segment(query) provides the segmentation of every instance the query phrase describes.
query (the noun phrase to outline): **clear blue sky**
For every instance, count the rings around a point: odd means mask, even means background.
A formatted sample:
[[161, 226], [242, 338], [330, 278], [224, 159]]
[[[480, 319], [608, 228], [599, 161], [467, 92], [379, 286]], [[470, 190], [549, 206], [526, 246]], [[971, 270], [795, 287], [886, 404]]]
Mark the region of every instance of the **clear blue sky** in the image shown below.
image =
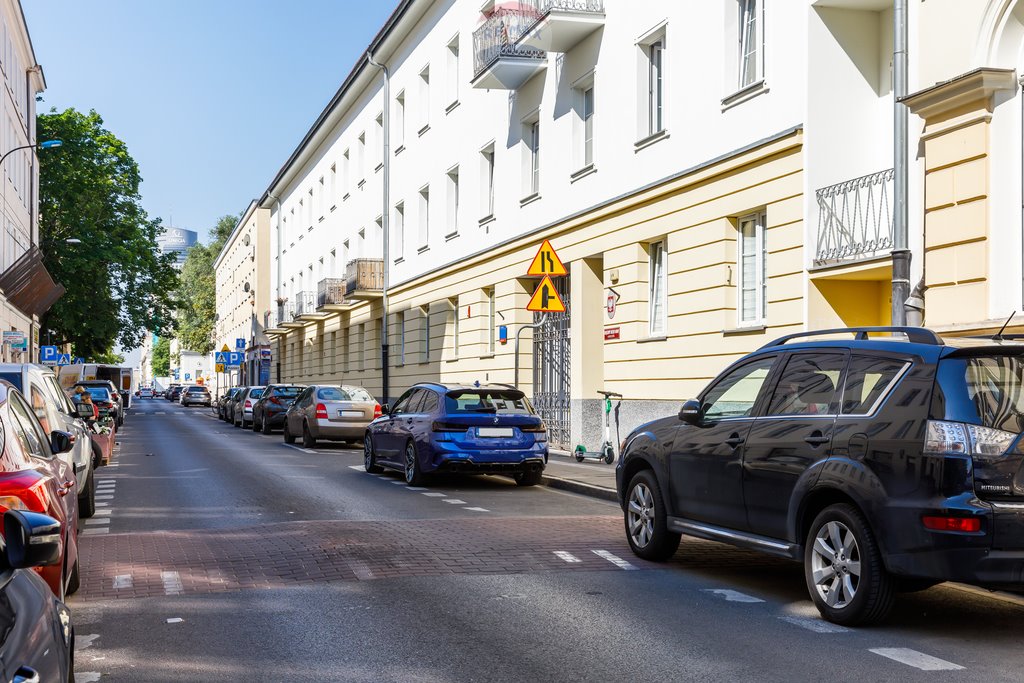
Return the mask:
[[264, 189], [318, 115], [395, 6], [394, 0], [22, 0], [29, 29], [48, 86], [38, 110], [74, 108], [100, 112], [108, 129], [126, 142], [143, 175], [143, 207], [152, 215], [180, 227], [196, 230], [204, 242], [217, 217], [242, 211]]

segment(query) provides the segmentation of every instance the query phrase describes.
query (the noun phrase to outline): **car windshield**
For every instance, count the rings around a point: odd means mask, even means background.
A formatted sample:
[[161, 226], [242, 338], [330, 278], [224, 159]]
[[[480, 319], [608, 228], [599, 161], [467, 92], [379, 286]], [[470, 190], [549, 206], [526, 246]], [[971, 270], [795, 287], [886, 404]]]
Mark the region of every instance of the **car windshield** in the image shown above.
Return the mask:
[[0, 373], [0, 379], [8, 381], [18, 389], [22, 391], [22, 382], [21, 373], [3, 372], [5, 373]]
[[533, 410], [522, 391], [512, 390], [481, 390], [458, 390], [448, 392], [445, 397], [446, 409], [448, 413], [468, 413], [477, 412], [507, 414], [522, 414], [533, 415]]
[[369, 402], [374, 400], [364, 389], [357, 387], [346, 387], [342, 388], [332, 387], [324, 387], [317, 390], [317, 399], [327, 401], [352, 401]]
[[285, 398], [295, 398], [305, 387], [278, 387], [274, 389], [274, 396]]
[[89, 393], [93, 400], [110, 400], [110, 393], [108, 388], [89, 386], [84, 388]]

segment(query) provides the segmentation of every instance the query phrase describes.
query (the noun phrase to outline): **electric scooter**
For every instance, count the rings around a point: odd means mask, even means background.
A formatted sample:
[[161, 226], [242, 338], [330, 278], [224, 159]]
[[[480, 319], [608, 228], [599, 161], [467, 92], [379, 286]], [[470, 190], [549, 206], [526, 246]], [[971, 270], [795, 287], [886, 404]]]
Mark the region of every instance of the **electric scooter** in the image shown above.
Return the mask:
[[588, 459], [602, 461], [606, 464], [612, 464], [615, 459], [615, 446], [611, 439], [610, 426], [610, 418], [612, 410], [612, 397], [616, 398], [617, 402], [615, 406], [616, 431], [618, 432], [619, 420], [619, 410], [621, 405], [622, 395], [616, 392], [604, 391], [597, 391], [605, 398], [604, 413], [604, 441], [599, 452], [592, 452], [586, 451], [585, 447], [581, 444], [576, 447], [574, 454], [578, 463]]

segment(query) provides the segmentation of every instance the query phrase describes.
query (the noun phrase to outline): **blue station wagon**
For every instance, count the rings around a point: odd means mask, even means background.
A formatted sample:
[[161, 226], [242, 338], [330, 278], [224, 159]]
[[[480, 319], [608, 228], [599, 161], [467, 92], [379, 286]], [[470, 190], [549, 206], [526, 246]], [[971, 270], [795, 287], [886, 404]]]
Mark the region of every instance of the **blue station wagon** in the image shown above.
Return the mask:
[[510, 474], [522, 486], [539, 484], [548, 458], [547, 428], [521, 390], [502, 385], [457, 386], [422, 382], [404, 393], [393, 406], [368, 426], [364, 441], [364, 467], [369, 472], [379, 472], [385, 467], [402, 471], [408, 485], [420, 485], [426, 475], [439, 472], [486, 473]]

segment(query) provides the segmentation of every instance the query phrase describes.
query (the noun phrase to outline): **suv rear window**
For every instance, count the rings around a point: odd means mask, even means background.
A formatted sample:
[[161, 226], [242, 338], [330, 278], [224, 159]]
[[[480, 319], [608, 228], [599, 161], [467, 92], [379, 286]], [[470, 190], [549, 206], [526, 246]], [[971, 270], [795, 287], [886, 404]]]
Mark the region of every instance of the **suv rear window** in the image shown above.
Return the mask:
[[295, 398], [300, 394], [305, 387], [277, 387], [273, 389], [273, 395], [288, 398]]
[[258, 389], [251, 389], [247, 397], [253, 399], [258, 399], [263, 393], [265, 389], [262, 388]]
[[16, 387], [19, 391], [22, 390], [22, 380], [21, 373], [12, 373], [6, 372], [4, 373], [0, 373], [0, 380], [5, 380], [9, 382]]
[[445, 405], [447, 413], [469, 413], [478, 412], [508, 414], [533, 414], [532, 408], [521, 391], [513, 390], [455, 390], [445, 395]]
[[977, 356], [947, 358], [940, 360], [938, 375], [938, 389], [935, 393], [932, 414], [937, 419], [952, 420], [989, 427], [1015, 433], [1024, 432], [1024, 357], [1005, 355]]

